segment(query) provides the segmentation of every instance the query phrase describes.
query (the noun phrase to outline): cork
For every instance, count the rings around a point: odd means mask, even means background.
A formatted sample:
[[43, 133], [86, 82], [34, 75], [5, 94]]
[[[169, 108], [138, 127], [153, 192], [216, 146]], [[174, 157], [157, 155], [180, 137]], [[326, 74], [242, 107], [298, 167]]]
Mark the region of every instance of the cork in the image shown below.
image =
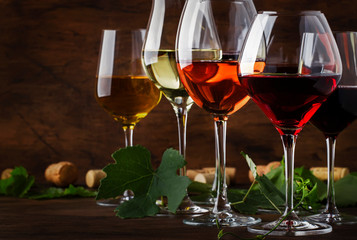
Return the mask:
[[[226, 175], [228, 175], [230, 179], [235, 179], [236, 172], [236, 168], [232, 167], [227, 167], [225, 169], [226, 171]], [[215, 173], [215, 168], [211, 167], [206, 167], [202, 169], [207, 173]]]
[[270, 173], [271, 170], [276, 168], [280, 166], [282, 164], [278, 161], [273, 161], [269, 163], [266, 165], [266, 171], [269, 171]]
[[4, 170], [3, 169], [1, 176], [1, 178], [2, 180], [7, 179], [11, 177], [11, 173], [13, 170], [12, 168], [8, 168]]
[[[311, 167], [310, 170], [317, 178], [323, 181], [326, 181], [328, 177], [328, 168], [326, 167]], [[350, 172], [349, 168], [343, 167], [334, 167], [334, 181], [336, 181], [344, 177], [350, 173]]]
[[[256, 170], [258, 175], [261, 176], [266, 174], [270, 172], [271, 170], [276, 168], [280, 166], [281, 165], [280, 162], [276, 161], [272, 161], [274, 162], [271, 162], [266, 165], [256, 165]], [[253, 182], [255, 179], [252, 172], [251, 173], [250, 169], [248, 175], [250, 182]]]
[[[194, 181], [195, 181], [208, 184], [213, 184], [215, 176], [215, 173], [199, 173], [195, 176]], [[229, 185], [230, 183], [230, 178], [227, 174], [226, 176], [226, 184]]]
[[193, 169], [188, 169], [186, 172], [187, 177], [193, 181], [194, 181], [195, 176], [200, 173], [204, 173], [205, 171], [202, 169], [197, 169], [191, 170]]
[[69, 184], [73, 184], [77, 179], [78, 175], [78, 171], [76, 166], [71, 162], [66, 161], [62, 161], [62, 162], [55, 163], [48, 166], [45, 171], [45, 178], [47, 181], [52, 183], [57, 186], [61, 187], [65, 187], [69, 185]]
[[[196, 181], [195, 179], [196, 175], [201, 174], [213, 174], [214, 177], [216, 170], [214, 167], [204, 167], [206, 168], [198, 169], [188, 169], [186, 174], [188, 178], [192, 180], [192, 181]], [[226, 167], [226, 174], [229, 178], [231, 180], [235, 178], [236, 170], [234, 167]], [[202, 177], [201, 175], [200, 177]]]
[[99, 169], [92, 169], [87, 172], [85, 177], [86, 185], [90, 188], [94, 188], [99, 187], [100, 183], [100, 180], [106, 177], [106, 173], [103, 170]]

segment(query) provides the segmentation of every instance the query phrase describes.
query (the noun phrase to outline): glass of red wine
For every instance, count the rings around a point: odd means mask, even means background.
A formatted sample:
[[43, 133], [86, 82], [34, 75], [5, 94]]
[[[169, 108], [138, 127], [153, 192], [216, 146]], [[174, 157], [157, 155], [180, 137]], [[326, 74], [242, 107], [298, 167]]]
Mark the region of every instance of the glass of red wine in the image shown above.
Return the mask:
[[337, 89], [319, 109], [312, 118], [310, 122], [320, 130], [324, 135], [326, 139], [327, 151], [327, 167], [328, 171], [327, 184], [327, 202], [324, 211], [320, 214], [310, 216], [307, 218], [314, 221], [338, 224], [348, 224], [357, 223], [357, 217], [339, 213], [335, 201], [334, 178], [335, 150], [337, 136], [357, 118], [357, 65], [356, 61], [357, 55], [357, 32], [335, 32], [334, 34], [340, 53], [343, 66], [343, 73]]
[[299, 218], [294, 210], [294, 156], [296, 140], [299, 133], [321, 105], [336, 88], [341, 76], [342, 68], [341, 60], [337, 46], [326, 19], [320, 11], [289, 12], [281, 13], [264, 11], [257, 14], [248, 34], [239, 59], [239, 66], [238, 75], [240, 82], [254, 102], [259, 106], [280, 134], [284, 150], [285, 164], [286, 203], [284, 213], [277, 221], [247, 227], [249, 232], [261, 234], [267, 233], [280, 223], [272, 233], [272, 235], [297, 236], [324, 234], [332, 231], [331, 225], [320, 223], [313, 223]]
[[252, 217], [239, 215], [232, 212], [227, 196], [225, 172], [226, 160], [226, 132], [228, 116], [234, 113], [246, 104], [249, 98], [246, 92], [240, 85], [237, 75], [237, 61], [244, 39], [255, 14], [255, 9], [252, 0], [187, 0], [181, 17], [176, 40], [176, 59], [181, 81], [189, 94], [198, 106], [210, 113], [214, 117], [215, 128], [216, 189], [217, 193], [214, 206], [210, 213], [185, 219], [184, 223], [190, 225], [214, 226], [218, 223], [223, 226], [244, 226], [260, 222], [260, 220]]

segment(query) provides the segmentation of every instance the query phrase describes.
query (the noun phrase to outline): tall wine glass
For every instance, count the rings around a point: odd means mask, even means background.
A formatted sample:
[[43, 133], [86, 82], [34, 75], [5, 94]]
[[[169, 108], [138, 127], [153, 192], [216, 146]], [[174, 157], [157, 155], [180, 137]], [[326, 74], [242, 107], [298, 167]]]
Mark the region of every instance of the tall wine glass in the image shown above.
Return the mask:
[[[177, 118], [179, 146], [179, 152], [186, 160], [186, 130], [188, 113], [193, 104], [193, 100], [189, 96], [179, 78], [176, 65], [175, 56], [175, 43], [177, 28], [184, 3], [184, 0], [153, 0], [152, 5], [151, 14], [147, 28], [147, 34], [144, 43], [142, 54], [143, 65], [149, 77], [163, 93], [172, 106]], [[193, 203], [187, 194], [175, 214], [193, 214], [207, 212], [207, 210], [198, 206]], [[180, 176], [186, 176], [186, 169], [185, 167], [180, 170]]]
[[217, 221], [224, 226], [244, 226], [261, 221], [252, 217], [241, 216], [233, 213], [227, 198], [225, 171], [226, 163], [226, 130], [228, 117], [246, 104], [249, 99], [245, 90], [241, 87], [237, 77], [237, 61], [244, 37], [248, 30], [254, 14], [250, 12], [255, 10], [252, 1], [240, 0], [188, 0], [183, 11], [178, 31], [176, 43], [177, 52], [176, 58], [181, 80], [189, 94], [196, 104], [208, 112], [213, 116], [215, 124], [215, 139], [217, 187], [217, 195], [214, 206], [210, 213], [196, 217], [185, 219], [184, 223], [191, 225], [200, 225], [215, 226]]
[[340, 214], [336, 206], [335, 199], [334, 180], [335, 149], [337, 136], [357, 118], [357, 61], [357, 32], [336, 32], [334, 34], [341, 56], [343, 67], [343, 73], [337, 89], [319, 109], [311, 119], [311, 123], [319, 129], [324, 135], [326, 139], [327, 151], [327, 165], [328, 171], [327, 186], [327, 203], [325, 209], [322, 213], [308, 217], [308, 219], [320, 222], [343, 224], [357, 223], [357, 218], [353, 216], [342, 214]]
[[337, 46], [326, 19], [320, 11], [306, 11], [297, 13], [259, 12], [254, 21], [246, 39], [239, 61], [239, 79], [242, 85], [248, 92], [253, 101], [257, 104], [269, 119], [280, 134], [284, 149], [285, 163], [286, 203], [284, 213], [278, 221], [248, 227], [248, 231], [260, 234], [268, 233], [282, 218], [287, 218], [270, 234], [277, 235], [291, 235], [296, 236], [322, 234], [333, 231], [330, 225], [319, 223], [312, 223], [300, 219], [293, 210], [294, 180], [294, 155], [297, 136], [304, 126], [321, 105], [336, 88], [342, 72], [342, 65]]
[[[133, 133], [135, 125], [149, 113], [160, 101], [161, 97], [161, 93], [157, 87], [149, 80], [144, 71], [141, 61], [141, 51], [145, 33], [145, 29], [137, 30], [103, 30], [102, 35], [96, 81], [95, 97], [100, 106], [110, 114], [116, 122], [120, 123], [123, 129], [125, 138], [125, 147], [129, 146], [133, 146]], [[123, 199], [111, 199], [97, 202], [99, 205], [114, 206], [118, 205]], [[124, 194], [129, 194], [129, 191]]]

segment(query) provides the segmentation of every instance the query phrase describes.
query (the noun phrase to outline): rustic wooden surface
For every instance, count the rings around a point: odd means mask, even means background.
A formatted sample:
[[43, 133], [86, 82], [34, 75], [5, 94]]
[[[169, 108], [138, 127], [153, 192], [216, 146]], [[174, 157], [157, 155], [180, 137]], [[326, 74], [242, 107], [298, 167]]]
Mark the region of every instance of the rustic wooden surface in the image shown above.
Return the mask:
[[[110, 154], [123, 145], [123, 134], [119, 126], [99, 107], [94, 98], [94, 87], [97, 59], [101, 28], [133, 28], [146, 27], [152, 2], [148, 0], [108, 0], [104, 1], [88, 0], [5, 0], [0, 3], [0, 170], [22, 164], [39, 180], [43, 180], [43, 172], [50, 163], [66, 160], [75, 162], [80, 170], [79, 183], [83, 183], [85, 171], [92, 168], [101, 168], [111, 161]], [[246, 106], [229, 119], [227, 149], [228, 165], [237, 167], [239, 182], [248, 182], [247, 167], [239, 153], [243, 150], [247, 153], [259, 164], [282, 159], [282, 148], [278, 134], [264, 115], [253, 103], [249, 102]], [[166, 99], [162, 99], [161, 103], [144, 119], [135, 127], [134, 142], [150, 149], [154, 163], [158, 164], [164, 149], [171, 147], [177, 148], [177, 130], [175, 116]], [[357, 2], [348, 0], [333, 1], [329, 0], [254, 0], [257, 10], [308, 9], [320, 10], [325, 13], [333, 30], [357, 30]], [[195, 105], [190, 111], [188, 119], [187, 159], [189, 168], [198, 168], [214, 165], [213, 118]], [[299, 137], [296, 152], [296, 165], [321, 166], [325, 164], [325, 145], [323, 137], [313, 126], [307, 126]], [[357, 153], [357, 122], [340, 134], [337, 145], [337, 165], [350, 167], [351, 170], [357, 171], [356, 157]]]
[[[80, 240], [116, 239], [135, 240], [202, 240], [216, 240], [218, 232], [217, 227], [195, 227], [186, 225], [182, 223], [184, 217], [172, 216], [164, 216], [139, 219], [120, 219], [114, 216], [113, 208], [97, 206], [93, 199], [71, 199], [49, 200], [31, 200], [0, 197], [0, 239], [29, 240], [27, 239], [46, 240], [61, 240], [65, 239]], [[288, 237], [293, 240], [297, 239], [312, 240], [322, 239], [329, 240], [336, 239], [341, 240], [356, 239], [355, 225], [347, 225], [343, 226], [334, 226], [332, 233], [318, 236]], [[226, 228], [225, 231], [233, 232], [243, 238], [250, 238], [255, 236], [247, 231], [245, 227], [237, 228]], [[259, 215], [263, 220], [271, 220], [276, 216], [266, 215]], [[223, 238], [225, 240], [239, 239], [228, 236]], [[282, 237], [268, 237], [268, 239], [287, 239]], [[356, 208], [348, 211], [357, 213]]]

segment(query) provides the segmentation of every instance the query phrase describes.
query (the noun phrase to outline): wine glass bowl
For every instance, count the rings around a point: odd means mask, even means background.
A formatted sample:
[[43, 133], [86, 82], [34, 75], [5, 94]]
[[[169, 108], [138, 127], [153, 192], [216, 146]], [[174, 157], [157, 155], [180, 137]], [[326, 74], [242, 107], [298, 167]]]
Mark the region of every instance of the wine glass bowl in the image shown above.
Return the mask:
[[[154, 87], [146, 76], [102, 76], [98, 78], [98, 90], [96, 97], [98, 104], [112, 116], [114, 120], [120, 123], [124, 127], [129, 128], [135, 126], [141, 119], [145, 118], [150, 111], [157, 105], [160, 95], [157, 88]], [[111, 82], [110, 86], [107, 82]]]
[[[258, 15], [246, 43], [239, 67], [240, 81], [251, 95], [256, 96], [252, 99], [260, 107], [280, 133], [287, 133], [298, 134], [321, 104], [336, 88], [341, 72], [341, 66], [338, 52], [327, 44], [334, 41], [332, 35], [326, 33], [305, 32], [314, 27], [315, 22], [319, 22], [318, 11], [304, 11], [302, 15], [278, 14], [274, 12], [263, 12]], [[321, 53], [323, 48], [323, 52], [330, 52], [330, 55]], [[300, 30], [302, 23], [306, 25]], [[264, 27], [263, 21], [268, 21]], [[323, 28], [314, 31], [324, 30]]]
[[212, 0], [208, 1], [194, 0], [187, 0], [181, 17], [176, 40], [176, 59], [180, 77], [188, 93], [198, 106], [210, 113], [213, 117], [215, 125], [215, 148], [216, 170], [215, 188], [217, 195], [213, 209], [208, 214], [184, 219], [184, 224], [195, 225], [214, 226], [218, 223], [222, 226], [245, 226], [259, 222], [261, 220], [252, 217], [239, 215], [232, 211], [227, 198], [227, 188], [225, 175], [226, 157], [226, 133], [228, 116], [237, 111], [246, 104], [249, 99], [245, 90], [241, 87], [237, 77], [237, 61], [244, 38], [249, 28], [252, 18], [256, 12], [251, 0]]
[[356, 49], [357, 45], [357, 32], [333, 32], [339, 49], [343, 66], [343, 72], [340, 83], [338, 85], [337, 89], [319, 109], [312, 118], [310, 122], [322, 132], [326, 139], [327, 153], [327, 166], [328, 172], [327, 185], [327, 202], [324, 211], [320, 214], [318, 214], [307, 217], [307, 219], [320, 222], [325, 222], [331, 224], [350, 224], [357, 223], [357, 217], [339, 213], [335, 201], [334, 178], [335, 152], [337, 136], [354, 121], [357, 117], [357, 65], [356, 61], [357, 53]]
[[285, 165], [285, 188], [286, 199], [285, 210], [282, 216], [276, 221], [248, 227], [248, 231], [260, 234], [266, 234], [281, 221], [280, 225], [270, 234], [275, 235], [290, 235], [297, 236], [323, 234], [333, 230], [328, 224], [313, 223], [299, 218], [294, 210], [294, 156], [296, 140], [299, 133], [322, 104], [336, 88], [341, 76], [342, 66], [338, 49], [335, 41], [326, 19], [320, 11], [307, 11], [296, 13], [291, 12], [281, 13], [264, 11], [258, 13], [246, 38], [239, 61], [239, 80], [252, 99], [266, 115], [280, 134], [284, 149]]
[[[141, 50], [145, 32], [144, 28], [139, 30], [103, 30], [96, 81], [96, 86], [95, 97], [99, 105], [111, 115], [113, 119], [121, 124], [125, 133], [133, 130], [135, 126], [141, 119], [145, 118], [150, 111], [160, 102], [161, 97], [161, 93], [153, 83], [147, 77], [141, 63]], [[133, 146], [132, 133], [125, 137], [126, 146]]]
[[182, 68], [182, 75], [181, 79], [190, 95], [198, 106], [210, 113], [216, 115], [228, 116], [237, 111], [249, 101], [249, 97], [245, 91], [240, 85], [237, 75], [237, 60], [223, 60], [224, 56], [219, 60], [201, 60], [197, 61], [193, 60], [190, 65], [188, 65]]
[[[108, 30], [102, 30], [102, 36], [97, 71], [95, 93], [95, 97], [99, 105], [117, 122], [122, 126], [125, 137], [125, 147], [129, 146], [133, 146], [133, 133], [135, 125], [142, 119], [160, 102], [161, 96], [161, 92], [147, 77], [141, 63], [141, 51], [145, 33], [145, 29], [129, 30]], [[117, 206], [123, 200], [129, 197], [113, 199], [111, 199], [96, 202], [100, 205], [109, 206]]]

